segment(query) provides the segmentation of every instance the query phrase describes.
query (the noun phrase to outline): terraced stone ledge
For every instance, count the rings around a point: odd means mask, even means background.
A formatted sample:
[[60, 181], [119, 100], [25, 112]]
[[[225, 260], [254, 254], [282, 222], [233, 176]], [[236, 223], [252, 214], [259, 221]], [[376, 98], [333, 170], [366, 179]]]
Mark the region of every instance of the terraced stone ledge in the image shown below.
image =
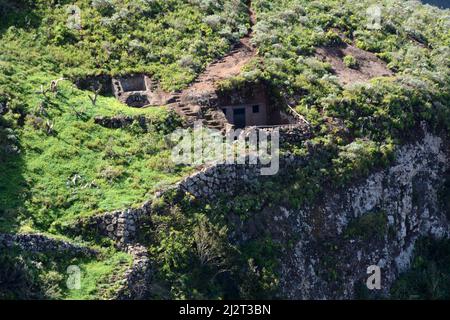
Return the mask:
[[56, 239], [40, 234], [0, 234], [0, 249], [5, 250], [11, 250], [15, 248], [18, 248], [25, 251], [33, 253], [41, 253], [50, 252], [67, 253], [73, 255], [95, 256], [99, 253], [96, 250], [86, 247], [71, 243], [67, 241]]

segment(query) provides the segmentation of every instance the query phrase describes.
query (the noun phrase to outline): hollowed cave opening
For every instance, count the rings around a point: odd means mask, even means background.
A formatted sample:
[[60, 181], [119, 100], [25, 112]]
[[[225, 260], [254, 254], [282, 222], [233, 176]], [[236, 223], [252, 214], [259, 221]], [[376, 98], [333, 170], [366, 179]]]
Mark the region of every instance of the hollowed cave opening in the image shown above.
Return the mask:
[[245, 88], [228, 92], [221, 92], [219, 95], [219, 108], [224, 114], [228, 122], [236, 128], [242, 128], [254, 126], [258, 127], [273, 126], [292, 124], [296, 122], [293, 118], [281, 110], [280, 105], [271, 101], [267, 88], [263, 85], [253, 85]]

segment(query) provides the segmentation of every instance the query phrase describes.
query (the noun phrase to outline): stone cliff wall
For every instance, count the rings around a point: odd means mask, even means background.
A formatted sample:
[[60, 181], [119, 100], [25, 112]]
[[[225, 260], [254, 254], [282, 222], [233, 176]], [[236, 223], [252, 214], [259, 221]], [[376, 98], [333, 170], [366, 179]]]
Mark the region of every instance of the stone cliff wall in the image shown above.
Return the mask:
[[[365, 288], [367, 277], [367, 267], [373, 265], [380, 266], [382, 274], [382, 288], [377, 294], [388, 295], [391, 285], [400, 273], [407, 270], [411, 261], [416, 240], [423, 236], [441, 238], [450, 236], [449, 222], [439, 204], [438, 191], [443, 182], [444, 172], [450, 168], [448, 142], [425, 131], [423, 139], [415, 143], [403, 146], [397, 150], [395, 163], [389, 168], [372, 174], [366, 179], [344, 190], [328, 192], [320, 203], [313, 207], [306, 207], [299, 210], [290, 210], [282, 207], [265, 212], [266, 220], [265, 229], [271, 230], [272, 234], [281, 241], [296, 239], [292, 248], [284, 250], [281, 262], [281, 293], [283, 297], [293, 299], [342, 299], [355, 298], [355, 288]], [[381, 236], [354, 235], [348, 232], [349, 224], [375, 212], [383, 212], [386, 217], [386, 226], [377, 231]], [[250, 222], [240, 232], [248, 235], [256, 223]]]
[[[444, 173], [450, 168], [449, 157], [449, 141], [444, 137], [435, 136], [424, 130], [423, 137], [416, 142], [397, 148], [396, 159], [390, 167], [372, 174], [364, 180], [354, 183], [345, 189], [327, 191], [320, 202], [314, 206], [302, 208], [298, 210], [273, 206], [251, 217], [245, 222], [237, 222], [234, 236], [239, 242], [270, 231], [274, 240], [289, 245], [284, 247], [281, 259], [280, 276], [281, 297], [293, 299], [346, 299], [355, 298], [355, 288], [364, 287], [367, 276], [367, 266], [378, 265], [382, 272], [382, 289], [379, 293], [387, 295], [394, 281], [400, 273], [408, 269], [416, 240], [423, 236], [441, 238], [450, 236], [449, 223], [439, 205], [438, 192], [443, 182]], [[260, 171], [262, 165], [229, 165], [221, 164], [208, 167], [188, 177], [170, 189], [171, 192], [188, 193], [205, 202], [212, 201], [222, 195], [232, 195], [244, 191], [261, 178]], [[137, 242], [141, 219], [152, 215], [152, 206], [150, 201], [138, 208], [122, 210], [90, 218], [82, 222], [81, 230], [90, 229], [97, 234], [111, 238], [124, 250], [129, 251], [131, 247], [142, 253]], [[146, 255], [139, 253], [132, 267], [127, 274], [126, 285], [120, 294], [121, 298], [139, 297], [146, 289], [142, 279], [151, 277], [150, 264]], [[378, 235], [366, 237], [348, 232], [349, 225], [359, 219], [382, 212], [387, 220]], [[280, 159], [281, 174], [289, 174], [290, 169], [303, 165], [308, 159], [289, 156]], [[166, 191], [159, 192], [157, 196], [163, 195]]]
[[144, 299], [148, 293], [151, 280], [153, 273], [151, 268], [150, 261], [146, 247], [139, 245], [130, 245], [126, 248], [126, 252], [130, 254], [133, 258], [133, 263], [131, 267], [125, 271], [121, 287], [118, 291], [115, 298], [121, 300], [135, 300]]

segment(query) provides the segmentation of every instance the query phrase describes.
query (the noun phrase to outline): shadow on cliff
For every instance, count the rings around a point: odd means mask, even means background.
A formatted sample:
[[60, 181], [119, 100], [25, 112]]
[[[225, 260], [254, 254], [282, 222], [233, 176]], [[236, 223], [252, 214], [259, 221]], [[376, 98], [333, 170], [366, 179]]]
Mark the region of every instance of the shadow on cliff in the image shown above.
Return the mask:
[[19, 226], [17, 221], [19, 214], [23, 214], [25, 210], [24, 203], [28, 197], [29, 193], [28, 185], [23, 175], [25, 164], [23, 157], [23, 154], [17, 152], [18, 145], [11, 145], [7, 139], [5, 142], [5, 133], [11, 135], [12, 129], [3, 127], [0, 122], [0, 210], [0, 233], [11, 233], [17, 231]]

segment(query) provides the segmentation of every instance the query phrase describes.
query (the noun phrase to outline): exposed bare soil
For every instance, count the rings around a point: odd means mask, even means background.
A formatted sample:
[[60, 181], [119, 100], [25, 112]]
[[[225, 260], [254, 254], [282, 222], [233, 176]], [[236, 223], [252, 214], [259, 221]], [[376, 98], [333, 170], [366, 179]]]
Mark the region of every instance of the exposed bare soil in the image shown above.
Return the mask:
[[253, 33], [253, 27], [256, 22], [256, 17], [254, 12], [251, 8], [251, 4], [250, 3], [249, 11], [251, 26], [249, 33], [236, 44], [231, 52], [225, 56], [209, 65], [201, 75], [197, 78], [193, 84], [182, 93], [182, 96], [186, 95], [189, 96], [205, 92], [212, 92], [216, 90], [217, 83], [221, 81], [238, 75], [241, 73], [242, 69], [256, 54], [256, 50], [250, 43]]
[[231, 77], [239, 75], [241, 72], [243, 67], [255, 56], [255, 50], [249, 43], [249, 38], [245, 38], [240, 40], [240, 41], [230, 53], [219, 60], [209, 65], [205, 70], [187, 90], [187, 93], [192, 92], [214, 91], [216, 87], [217, 82], [224, 80]]
[[[321, 47], [316, 50], [316, 56], [323, 61], [329, 62], [332, 66], [333, 70], [338, 77], [341, 84], [344, 85], [360, 82], [365, 82], [375, 77], [392, 76], [393, 72], [389, 70], [385, 62], [380, 59], [374, 54], [363, 50], [351, 45], [343, 44], [345, 45], [330, 47]], [[354, 68], [347, 67], [344, 63], [343, 58], [348, 55], [353, 56], [358, 61], [358, 66]]]

